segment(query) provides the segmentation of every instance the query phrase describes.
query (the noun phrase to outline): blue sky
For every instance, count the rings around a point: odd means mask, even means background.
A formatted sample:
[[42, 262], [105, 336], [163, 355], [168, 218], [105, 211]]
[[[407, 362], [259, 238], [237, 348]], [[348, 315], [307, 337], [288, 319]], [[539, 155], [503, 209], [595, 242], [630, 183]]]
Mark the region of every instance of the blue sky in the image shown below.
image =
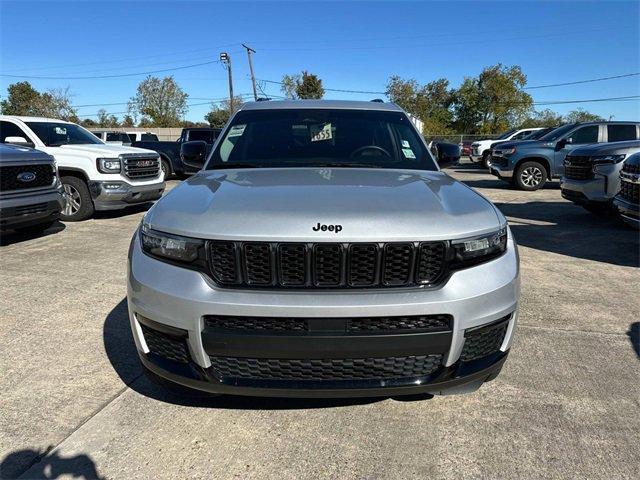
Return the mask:
[[[228, 51], [232, 57], [235, 93], [251, 93], [246, 54], [239, 43], [248, 42], [257, 52], [253, 58], [257, 78], [272, 80], [306, 69], [319, 75], [328, 88], [374, 91], [384, 91], [389, 76], [395, 74], [424, 83], [444, 76], [456, 87], [465, 77], [477, 75], [483, 67], [497, 63], [521, 65], [531, 86], [640, 72], [640, 2], [334, 2], [282, 3], [260, 2], [60, 2], [0, 1], [0, 74], [62, 77], [123, 74], [177, 67], [216, 60], [221, 51]], [[121, 78], [74, 80], [27, 79], [38, 89], [70, 87], [75, 105], [127, 102], [145, 75]], [[536, 102], [640, 95], [640, 76], [595, 83], [531, 90]], [[172, 75], [190, 96], [189, 103], [202, 103], [228, 95], [226, 71], [218, 63], [155, 75]], [[607, 118], [639, 120], [640, 101], [612, 102], [549, 106], [560, 113], [581, 107]], [[370, 95], [327, 92], [326, 98], [369, 99], [379, 95]], [[209, 105], [191, 106], [187, 119], [201, 121]], [[6, 96], [6, 87], [20, 78], [0, 77], [0, 96]], [[96, 113], [100, 106], [78, 108], [80, 116]], [[280, 94], [278, 85], [264, 84], [266, 93]], [[104, 106], [108, 112], [123, 112], [125, 105]]]

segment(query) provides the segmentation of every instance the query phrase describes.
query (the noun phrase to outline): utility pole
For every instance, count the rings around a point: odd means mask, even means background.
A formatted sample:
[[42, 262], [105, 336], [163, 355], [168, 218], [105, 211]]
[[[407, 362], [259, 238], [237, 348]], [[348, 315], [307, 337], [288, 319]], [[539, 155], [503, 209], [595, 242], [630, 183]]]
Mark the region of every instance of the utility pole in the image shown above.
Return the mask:
[[247, 50], [249, 66], [253, 89], [254, 99], [256, 102], [258, 99], [256, 85], [256, 81], [255, 79], [252, 61], [252, 55], [256, 51], [244, 44], [241, 45]]
[[229, 106], [230, 114], [234, 114], [234, 96], [233, 91], [232, 72], [231, 59], [227, 52], [221, 52], [220, 55], [220, 61], [224, 63], [228, 71], [229, 91]]

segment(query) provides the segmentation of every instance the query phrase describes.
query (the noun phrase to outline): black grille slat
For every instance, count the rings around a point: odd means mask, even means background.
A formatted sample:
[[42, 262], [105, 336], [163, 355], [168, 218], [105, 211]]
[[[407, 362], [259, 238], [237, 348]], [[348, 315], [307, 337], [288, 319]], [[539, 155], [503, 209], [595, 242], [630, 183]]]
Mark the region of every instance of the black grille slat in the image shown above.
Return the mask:
[[631, 202], [636, 203], [640, 203], [640, 184], [636, 184], [631, 182], [626, 181], [622, 177], [620, 185], [620, 191], [619, 195], [623, 198]]
[[485, 357], [498, 351], [503, 342], [509, 323], [509, 316], [496, 323], [465, 331], [465, 341], [460, 358], [463, 361], [470, 361]]
[[272, 272], [271, 251], [270, 244], [266, 243], [253, 243], [244, 245], [244, 258], [246, 282], [250, 285], [270, 285], [272, 282]]
[[140, 326], [142, 330], [146, 344], [150, 352], [166, 359], [182, 363], [188, 363], [190, 358], [186, 342], [186, 338], [178, 337], [164, 333], [149, 327], [141, 323]]
[[208, 241], [210, 269], [214, 281], [222, 286], [244, 286], [252, 288], [354, 288], [399, 287], [422, 285], [432, 285], [442, 280], [447, 272], [447, 242], [367, 243], [282, 243], [270, 242]]
[[210, 357], [212, 369], [217, 377], [227, 379], [245, 379], [281, 381], [340, 381], [396, 379], [423, 377], [430, 375], [441, 367], [443, 359], [442, 355], [348, 359], [279, 359], [228, 357]]
[[306, 273], [306, 248], [304, 244], [284, 244], [278, 246], [279, 278], [279, 282], [284, 286], [301, 286], [305, 284], [307, 280]]
[[566, 179], [583, 180], [588, 180], [593, 178], [592, 161], [589, 156], [567, 156], [565, 159], [565, 166], [564, 175]]
[[316, 244], [313, 253], [314, 277], [314, 284], [318, 286], [340, 286], [342, 278], [342, 247], [338, 244]]
[[123, 159], [123, 169], [126, 176], [137, 179], [154, 177], [159, 175], [161, 166], [159, 158], [155, 157], [128, 157]]
[[[447, 314], [431, 314], [429, 315], [401, 316], [370, 317], [338, 318], [344, 322], [344, 334], [378, 334], [440, 332], [452, 331], [453, 317]], [[309, 324], [322, 322], [322, 318], [269, 317], [235, 316], [208, 315], [204, 317], [206, 326], [215, 330], [243, 333], [276, 334], [286, 333], [297, 334], [325, 330], [315, 330]], [[330, 321], [336, 321], [333, 317]]]
[[34, 214], [38, 213], [42, 213], [47, 211], [48, 203], [40, 203], [31, 205], [15, 207], [15, 214], [18, 215]]
[[387, 244], [384, 250], [384, 254], [382, 280], [385, 285], [390, 286], [400, 286], [409, 283], [411, 275], [414, 245], [410, 244]]
[[211, 272], [214, 280], [222, 284], [237, 284], [240, 280], [238, 275], [236, 249], [235, 242], [211, 242], [209, 248], [210, 256]]
[[[0, 166], [0, 191], [6, 192], [7, 191], [39, 188], [52, 185], [54, 181], [55, 175], [51, 164], [33, 164], [35, 165], [4, 166]], [[35, 175], [34, 181], [26, 182], [18, 180], [18, 175], [29, 172]]]
[[349, 284], [353, 286], [372, 286], [376, 281], [376, 276], [378, 261], [378, 248], [376, 244], [355, 244], [350, 246], [348, 263], [349, 269]]

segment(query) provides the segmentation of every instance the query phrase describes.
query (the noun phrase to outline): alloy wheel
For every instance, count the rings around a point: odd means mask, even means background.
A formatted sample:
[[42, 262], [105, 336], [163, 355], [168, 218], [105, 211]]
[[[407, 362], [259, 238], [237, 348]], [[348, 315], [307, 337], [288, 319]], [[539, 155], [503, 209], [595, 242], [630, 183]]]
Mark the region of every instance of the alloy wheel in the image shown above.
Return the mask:
[[65, 216], [71, 216], [77, 213], [81, 206], [81, 199], [80, 192], [73, 186], [69, 184], [64, 184], [63, 187], [65, 203], [64, 208], [62, 212]]
[[531, 166], [524, 169], [521, 173], [521, 179], [523, 184], [528, 187], [535, 187], [540, 185], [544, 177], [544, 174], [540, 168], [535, 166]]

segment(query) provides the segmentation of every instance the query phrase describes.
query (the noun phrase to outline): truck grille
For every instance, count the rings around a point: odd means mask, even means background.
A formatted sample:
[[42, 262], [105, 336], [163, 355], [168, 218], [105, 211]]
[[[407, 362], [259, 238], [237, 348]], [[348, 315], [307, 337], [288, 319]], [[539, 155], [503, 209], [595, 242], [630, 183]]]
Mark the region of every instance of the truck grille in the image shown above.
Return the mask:
[[619, 195], [623, 198], [631, 202], [636, 203], [640, 203], [640, 184], [626, 181], [622, 177], [620, 185], [620, 191]]
[[256, 358], [226, 357], [210, 357], [213, 371], [218, 378], [229, 379], [237, 378], [251, 380], [320, 381], [384, 380], [424, 377], [434, 373], [442, 365], [443, 355], [434, 355], [395, 357], [347, 359], [278, 359]]
[[206, 326], [213, 329], [228, 332], [266, 334], [264, 335], [283, 333], [306, 335], [308, 332], [315, 333], [319, 331], [327, 332], [326, 328], [330, 325], [332, 333], [361, 334], [418, 333], [451, 331], [453, 319], [451, 315], [436, 315], [373, 317], [337, 318], [308, 318], [224, 316], [213, 315], [204, 317]]
[[127, 155], [122, 155], [124, 174], [128, 177], [134, 179], [139, 179], [155, 177], [159, 175], [160, 169], [160, 158], [155, 154], [148, 154], [144, 155], [138, 154], [131, 154]]
[[[0, 191], [5, 192], [15, 190], [21, 190], [45, 187], [53, 184], [55, 177], [55, 173], [51, 164], [33, 164], [35, 165], [3, 166], [0, 167]], [[26, 182], [18, 179], [18, 176], [24, 173], [30, 173], [35, 175], [34, 179]]]
[[211, 275], [215, 282], [223, 286], [305, 288], [356, 288], [379, 287], [403, 287], [415, 285], [431, 285], [437, 283], [445, 273], [446, 244], [441, 242], [371, 243], [301, 243], [235, 242], [213, 241], [208, 244]]
[[503, 156], [492, 156], [490, 160], [491, 165], [493, 166], [502, 167], [506, 167], [508, 162], [507, 158]]
[[589, 156], [567, 156], [564, 163], [565, 167], [564, 175], [566, 179], [583, 180], [593, 179], [592, 162]]

